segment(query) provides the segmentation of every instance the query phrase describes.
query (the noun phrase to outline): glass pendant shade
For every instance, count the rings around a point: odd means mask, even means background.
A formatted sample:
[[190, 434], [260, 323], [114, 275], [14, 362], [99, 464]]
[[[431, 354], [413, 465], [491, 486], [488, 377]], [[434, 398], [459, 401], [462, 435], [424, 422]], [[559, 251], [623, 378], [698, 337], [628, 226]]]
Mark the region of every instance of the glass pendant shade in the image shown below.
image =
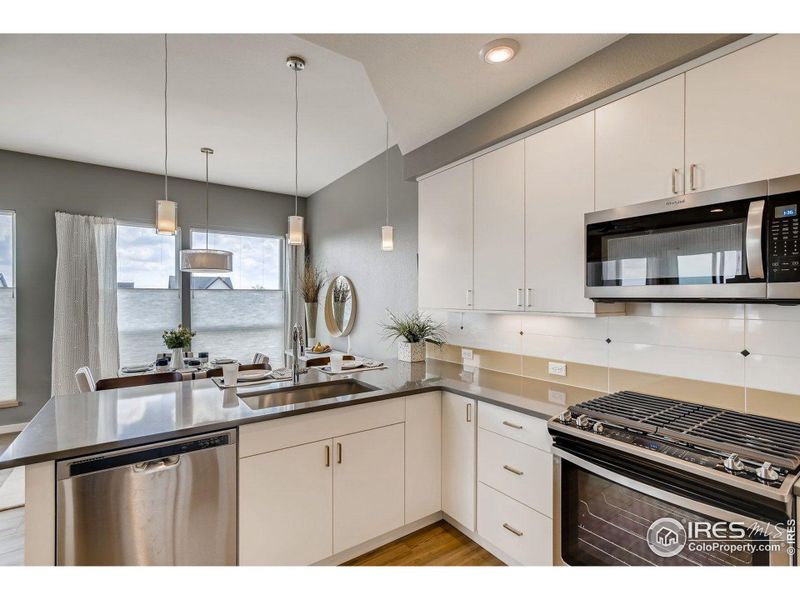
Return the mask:
[[393, 233], [394, 229], [393, 226], [386, 225], [381, 227], [381, 249], [384, 251], [394, 251], [394, 238]]
[[157, 233], [161, 235], [174, 235], [177, 230], [177, 202], [166, 200], [157, 200], [156, 213], [156, 225]]
[[294, 216], [289, 216], [288, 221], [288, 245], [304, 245], [304, 218], [301, 216]]
[[209, 274], [227, 273], [232, 271], [233, 267], [233, 254], [229, 251], [210, 249], [189, 249], [180, 251], [181, 271], [185, 272]]

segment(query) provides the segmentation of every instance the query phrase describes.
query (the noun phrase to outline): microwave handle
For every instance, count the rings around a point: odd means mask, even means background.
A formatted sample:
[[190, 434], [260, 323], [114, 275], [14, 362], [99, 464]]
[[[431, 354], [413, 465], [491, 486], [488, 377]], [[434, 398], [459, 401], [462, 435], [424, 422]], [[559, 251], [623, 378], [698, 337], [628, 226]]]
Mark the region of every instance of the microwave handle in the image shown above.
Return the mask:
[[751, 201], [748, 211], [746, 226], [746, 237], [745, 241], [746, 261], [750, 279], [764, 279], [764, 273], [763, 257], [762, 248], [763, 218], [765, 200]]

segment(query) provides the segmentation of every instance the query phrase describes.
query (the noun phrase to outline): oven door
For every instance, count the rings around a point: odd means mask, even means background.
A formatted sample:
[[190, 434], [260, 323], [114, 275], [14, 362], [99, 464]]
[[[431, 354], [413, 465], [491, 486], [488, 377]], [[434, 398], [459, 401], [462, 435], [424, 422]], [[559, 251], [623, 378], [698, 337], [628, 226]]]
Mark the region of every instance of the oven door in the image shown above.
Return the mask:
[[764, 222], [766, 182], [762, 182], [603, 211], [586, 215], [586, 297], [594, 299], [662, 300], [699, 299], [766, 299]]
[[559, 448], [554, 448], [555, 495], [554, 500], [554, 564], [568, 565], [649, 566], [757, 566], [794, 564], [794, 522], [791, 518], [782, 523], [774, 523], [741, 515], [649, 485], [599, 466]]

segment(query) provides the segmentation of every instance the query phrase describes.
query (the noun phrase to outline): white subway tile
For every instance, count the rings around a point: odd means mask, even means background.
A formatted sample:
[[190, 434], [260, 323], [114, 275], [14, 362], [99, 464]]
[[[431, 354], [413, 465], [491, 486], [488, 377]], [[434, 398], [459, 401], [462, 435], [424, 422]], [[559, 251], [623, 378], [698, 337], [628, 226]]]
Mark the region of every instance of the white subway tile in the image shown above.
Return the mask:
[[756, 320], [796, 321], [800, 321], [800, 306], [771, 305], [769, 304], [751, 304], [746, 306], [746, 313], [747, 319]]
[[744, 385], [744, 357], [737, 352], [725, 352], [702, 349], [682, 348], [635, 343], [611, 342], [609, 354], [609, 364], [611, 368], [623, 369], [683, 378], [740, 386]]
[[526, 335], [531, 334], [569, 337], [572, 338], [607, 339], [609, 317], [599, 317], [595, 318], [560, 316], [538, 315], [525, 314], [521, 316], [522, 328]]
[[797, 375], [800, 371], [800, 358], [794, 357], [752, 354], [746, 358], [746, 383], [748, 387], [790, 394], [800, 394], [800, 380]]
[[613, 343], [619, 342], [704, 349], [726, 351], [740, 351], [745, 347], [744, 326], [745, 321], [740, 319], [709, 318], [621, 316], [609, 319], [609, 336]]
[[746, 320], [746, 339], [745, 346], [747, 350], [754, 354], [780, 355], [790, 357], [800, 357], [800, 321], [784, 321]]
[[627, 303], [626, 314], [634, 316], [659, 317], [717, 318], [743, 319], [745, 315], [745, 304], [685, 303]]
[[532, 334], [526, 333], [523, 337], [522, 352], [526, 355], [601, 366], [608, 366], [608, 344], [603, 340], [597, 340], [582, 338], [572, 338]]

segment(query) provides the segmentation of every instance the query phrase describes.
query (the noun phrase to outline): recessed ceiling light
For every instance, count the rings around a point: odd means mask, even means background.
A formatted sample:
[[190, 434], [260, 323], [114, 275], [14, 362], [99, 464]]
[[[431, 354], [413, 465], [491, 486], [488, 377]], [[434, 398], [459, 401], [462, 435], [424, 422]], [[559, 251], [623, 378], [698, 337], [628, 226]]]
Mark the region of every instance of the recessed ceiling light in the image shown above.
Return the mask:
[[491, 64], [495, 64], [507, 62], [514, 58], [519, 49], [519, 44], [516, 40], [509, 38], [501, 38], [490, 42], [484, 45], [481, 49], [479, 53], [480, 58], [485, 62]]

